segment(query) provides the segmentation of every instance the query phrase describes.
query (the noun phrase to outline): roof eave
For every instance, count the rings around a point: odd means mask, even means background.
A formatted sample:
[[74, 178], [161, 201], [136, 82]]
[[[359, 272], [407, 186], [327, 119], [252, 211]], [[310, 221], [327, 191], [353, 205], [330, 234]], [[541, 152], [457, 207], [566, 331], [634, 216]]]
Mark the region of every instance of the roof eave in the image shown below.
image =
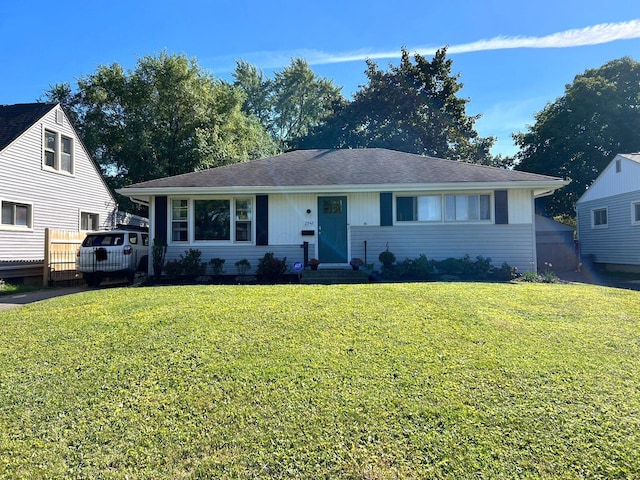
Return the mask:
[[558, 179], [559, 180], [483, 182], [414, 183], [408, 184], [380, 184], [328, 185], [276, 186], [241, 186], [205, 187], [125, 187], [116, 191], [122, 195], [146, 201], [154, 196], [199, 195], [231, 194], [280, 193], [331, 193], [340, 192], [351, 193], [356, 192], [367, 193], [385, 191], [401, 192], [414, 191], [426, 192], [431, 191], [463, 191], [495, 189], [528, 189], [533, 190], [536, 197], [548, 195], [557, 189], [567, 185], [569, 181]]

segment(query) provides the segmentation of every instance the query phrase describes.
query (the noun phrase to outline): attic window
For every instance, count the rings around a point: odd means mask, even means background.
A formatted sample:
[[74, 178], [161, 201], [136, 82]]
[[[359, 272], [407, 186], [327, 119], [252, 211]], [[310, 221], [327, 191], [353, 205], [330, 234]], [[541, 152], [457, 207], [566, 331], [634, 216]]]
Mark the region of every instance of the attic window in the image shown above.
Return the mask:
[[622, 169], [621, 159], [617, 159], [616, 162], [616, 173], [620, 173]]
[[51, 130], [44, 129], [43, 162], [43, 168], [55, 171], [69, 174], [73, 174], [74, 168], [74, 150], [73, 139]]

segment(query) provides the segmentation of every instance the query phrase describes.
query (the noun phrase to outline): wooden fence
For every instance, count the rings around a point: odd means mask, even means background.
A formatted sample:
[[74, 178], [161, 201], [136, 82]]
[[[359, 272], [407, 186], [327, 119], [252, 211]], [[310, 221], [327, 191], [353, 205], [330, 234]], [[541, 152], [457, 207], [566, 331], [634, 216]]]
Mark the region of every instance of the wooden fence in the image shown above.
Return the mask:
[[81, 276], [76, 269], [76, 255], [79, 248], [87, 233], [81, 232], [67, 231], [47, 228], [45, 231], [45, 247], [43, 277], [43, 285], [54, 285], [58, 283], [72, 283], [80, 280]]

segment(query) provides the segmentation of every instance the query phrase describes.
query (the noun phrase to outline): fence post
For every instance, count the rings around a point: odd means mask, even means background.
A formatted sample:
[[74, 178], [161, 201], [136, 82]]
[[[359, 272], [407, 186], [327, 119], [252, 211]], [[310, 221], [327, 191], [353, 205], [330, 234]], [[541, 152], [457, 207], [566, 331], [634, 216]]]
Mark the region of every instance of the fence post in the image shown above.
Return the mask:
[[50, 261], [50, 254], [51, 250], [50, 245], [51, 240], [50, 235], [50, 228], [45, 228], [45, 238], [43, 268], [43, 286], [48, 286], [49, 279]]

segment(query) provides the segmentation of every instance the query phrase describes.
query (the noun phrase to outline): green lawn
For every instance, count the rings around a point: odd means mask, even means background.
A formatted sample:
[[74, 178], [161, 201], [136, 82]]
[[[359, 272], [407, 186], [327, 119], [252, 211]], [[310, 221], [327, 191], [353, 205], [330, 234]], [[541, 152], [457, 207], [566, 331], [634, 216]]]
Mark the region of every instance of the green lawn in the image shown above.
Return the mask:
[[324, 286], [194, 286], [104, 289], [56, 299], [0, 313], [0, 478], [334, 478], [357, 479], [640, 478], [640, 292], [592, 286], [531, 284], [421, 283]]

